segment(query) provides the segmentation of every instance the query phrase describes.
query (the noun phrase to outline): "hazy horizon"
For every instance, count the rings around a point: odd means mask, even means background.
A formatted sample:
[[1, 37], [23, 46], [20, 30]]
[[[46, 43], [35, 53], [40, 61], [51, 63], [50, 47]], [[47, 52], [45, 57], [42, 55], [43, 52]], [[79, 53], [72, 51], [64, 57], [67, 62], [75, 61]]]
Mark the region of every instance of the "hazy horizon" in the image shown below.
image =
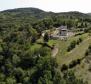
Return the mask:
[[0, 1], [0, 11], [11, 9], [20, 8], [28, 8], [29, 7], [38, 8], [45, 11], [49, 11], [58, 13], [59, 12], [63, 12], [74, 11], [78, 11], [84, 13], [90, 13], [91, 11], [90, 3], [91, 1], [89, 0], [6, 0], [8, 1], [2, 0], [4, 1]]

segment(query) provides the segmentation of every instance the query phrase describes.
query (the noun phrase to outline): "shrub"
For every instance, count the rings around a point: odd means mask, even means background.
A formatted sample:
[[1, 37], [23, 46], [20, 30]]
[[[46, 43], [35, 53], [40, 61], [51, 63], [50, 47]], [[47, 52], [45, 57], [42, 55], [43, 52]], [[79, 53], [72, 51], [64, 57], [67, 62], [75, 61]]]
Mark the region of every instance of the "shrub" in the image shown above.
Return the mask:
[[84, 32], [75, 34], [75, 36], [81, 35], [85, 33], [82, 33]]
[[81, 59], [77, 59], [77, 64], [80, 64], [81, 63]]
[[85, 34], [86, 33], [89, 32], [91, 29], [91, 27], [90, 27], [86, 29], [84, 29]]
[[85, 51], [85, 56], [89, 56], [87, 55], [91, 54], [91, 45], [89, 45], [89, 46], [86, 52]]
[[88, 49], [91, 50], [91, 45], [89, 45]]
[[76, 41], [72, 41], [70, 45], [69, 45], [67, 50], [68, 52], [75, 48], [76, 44]]
[[69, 68], [73, 68], [74, 67], [78, 64], [80, 64], [81, 60], [82, 59], [76, 59], [78, 60], [74, 60], [69, 64]]
[[31, 43], [35, 43], [36, 41], [36, 37], [32, 36], [31, 41]]
[[88, 50], [85, 52], [85, 56], [88, 56], [89, 53]]
[[82, 38], [77, 39], [80, 41], [78, 42], [82, 42]]
[[48, 33], [45, 33], [44, 38], [44, 42], [48, 42], [49, 38], [49, 37]]
[[77, 45], [78, 45], [83, 41], [82, 38], [79, 38], [77, 41]]
[[63, 64], [61, 68], [61, 71], [64, 71], [68, 69], [68, 66], [64, 64]]
[[81, 44], [80, 43], [78, 39], [77, 41], [77, 45]]
[[77, 62], [74, 60], [69, 64], [69, 68], [74, 68], [72, 67], [76, 66]]
[[89, 69], [88, 69], [90, 73], [91, 71], [91, 64], [89, 64]]

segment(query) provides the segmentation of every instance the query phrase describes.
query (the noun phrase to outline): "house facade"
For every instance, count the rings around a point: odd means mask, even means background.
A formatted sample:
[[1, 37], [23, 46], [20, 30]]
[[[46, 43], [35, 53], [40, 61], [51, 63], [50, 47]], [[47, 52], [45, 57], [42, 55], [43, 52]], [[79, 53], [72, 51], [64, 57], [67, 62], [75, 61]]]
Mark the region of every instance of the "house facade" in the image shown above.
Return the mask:
[[60, 26], [59, 29], [59, 35], [62, 36], [67, 36], [68, 30], [67, 31], [67, 26]]

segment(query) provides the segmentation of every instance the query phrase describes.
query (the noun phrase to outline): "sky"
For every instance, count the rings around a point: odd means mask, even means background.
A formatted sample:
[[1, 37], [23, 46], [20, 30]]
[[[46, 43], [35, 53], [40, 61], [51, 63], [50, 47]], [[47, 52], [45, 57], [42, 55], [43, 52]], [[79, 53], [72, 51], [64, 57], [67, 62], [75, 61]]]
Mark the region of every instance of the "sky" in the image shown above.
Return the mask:
[[59, 12], [64, 12], [73, 11], [77, 11], [85, 13], [89, 13], [90, 12], [91, 14], [91, 0], [0, 0], [0, 11], [9, 9], [20, 8], [29, 7], [33, 7], [41, 9], [46, 11]]

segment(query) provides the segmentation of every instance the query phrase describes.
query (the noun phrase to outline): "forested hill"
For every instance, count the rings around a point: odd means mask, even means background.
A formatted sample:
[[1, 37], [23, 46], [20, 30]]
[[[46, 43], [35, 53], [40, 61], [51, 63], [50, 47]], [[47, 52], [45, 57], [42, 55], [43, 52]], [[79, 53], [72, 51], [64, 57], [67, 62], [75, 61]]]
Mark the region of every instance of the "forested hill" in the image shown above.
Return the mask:
[[5, 19], [5, 17], [8, 18], [6, 17], [18, 18], [22, 18], [20, 17], [25, 18], [29, 18], [30, 17], [38, 19], [42, 19], [46, 17], [55, 16], [73, 16], [74, 17], [87, 18], [91, 16], [89, 14], [85, 14], [80, 12], [75, 11], [67, 12], [54, 13], [52, 12], [47, 12], [37, 8], [16, 8], [18, 9], [13, 9], [2, 11], [0, 12], [0, 16], [3, 15]]
[[37, 19], [42, 19], [48, 16], [50, 16], [54, 14], [55, 13], [50, 12], [46, 12], [42, 10], [35, 8], [20, 8], [16, 9], [12, 9], [3, 11], [2, 10], [0, 14], [1, 14], [7, 17], [19, 18], [23, 17], [21, 18], [28, 18], [32, 17], [34, 20], [34, 18]]
[[[42, 32], [40, 31], [43, 31], [47, 29], [50, 30], [53, 28], [59, 27], [61, 25], [67, 25], [68, 28], [77, 28], [77, 32], [79, 27], [79, 29], [84, 28], [88, 28], [89, 30], [89, 26], [91, 22], [90, 16], [82, 13], [76, 12], [59, 13], [47, 12], [43, 11], [39, 9], [33, 8], [18, 8], [20, 9], [15, 9], [3, 11], [0, 12], [0, 84], [86, 84], [88, 83], [83, 83], [83, 80], [77, 78], [72, 70], [70, 72], [66, 69], [70, 68], [64, 64], [63, 67], [59, 66], [59, 65], [55, 59], [51, 57], [51, 50], [54, 48], [49, 45], [48, 39], [49, 41], [49, 37], [47, 31], [45, 34], [43, 39], [41, 36]], [[53, 44], [58, 42], [58, 44], [65, 45], [68, 42], [67, 47], [70, 41], [58, 41], [55, 40], [52, 45], [54, 46], [55, 45]], [[76, 48], [73, 46], [80, 45], [78, 41], [82, 42], [78, 39], [77, 41], [72, 38], [73, 39], [72, 48]], [[71, 65], [69, 66], [74, 66], [74, 64], [79, 63], [79, 59], [76, 61], [73, 60]], [[62, 69], [68, 71], [65, 73], [61, 73]], [[60, 46], [61, 49], [64, 48], [63, 51], [66, 51], [65, 48]], [[83, 31], [87, 32], [90, 31], [86, 29]], [[50, 40], [50, 43], [52, 43], [52, 40]], [[66, 43], [64, 44], [62, 44], [62, 42]], [[76, 37], [75, 35], [74, 38]], [[91, 51], [91, 50], [87, 50], [90, 51]]]
[[83, 13], [76, 11], [69, 11], [71, 12], [67, 12], [57, 13], [62, 16], [62, 15], [67, 16], [72, 16], [82, 18], [90, 18], [90, 15], [85, 13]]
[[87, 15], [91, 16], [91, 13], [87, 13]]
[[82, 13], [75, 11], [68, 12], [56, 13], [52, 12], [48, 12], [35, 8], [16, 8], [18, 9], [13, 9], [2, 11], [0, 13], [0, 28], [8, 28], [12, 27], [17, 26], [19, 27], [20, 25], [24, 26], [24, 25], [28, 24], [39, 31], [40, 31], [54, 27], [57, 27], [61, 25], [67, 25], [69, 27], [87, 27], [85, 26], [89, 24], [87, 23], [91, 23], [91, 16], [87, 14]]
[[90, 21], [91, 23], [91, 18], [90, 20], [91, 16], [90, 15], [78, 12], [77, 11], [65, 12], [60, 13], [48, 12], [35, 8], [16, 8], [18, 9], [13, 9], [2, 11], [0, 13], [0, 27], [3, 28], [11, 27], [12, 24], [13, 26], [13, 27], [17, 25], [22, 25], [20, 24], [27, 25], [25, 24], [33, 25], [33, 28], [40, 30], [38, 28], [42, 29], [43, 30], [46, 28], [50, 29], [48, 28], [52, 27], [57, 27], [61, 25], [66, 25], [70, 27], [76, 27], [74, 26], [78, 27], [82, 27], [86, 24], [87, 25]]

